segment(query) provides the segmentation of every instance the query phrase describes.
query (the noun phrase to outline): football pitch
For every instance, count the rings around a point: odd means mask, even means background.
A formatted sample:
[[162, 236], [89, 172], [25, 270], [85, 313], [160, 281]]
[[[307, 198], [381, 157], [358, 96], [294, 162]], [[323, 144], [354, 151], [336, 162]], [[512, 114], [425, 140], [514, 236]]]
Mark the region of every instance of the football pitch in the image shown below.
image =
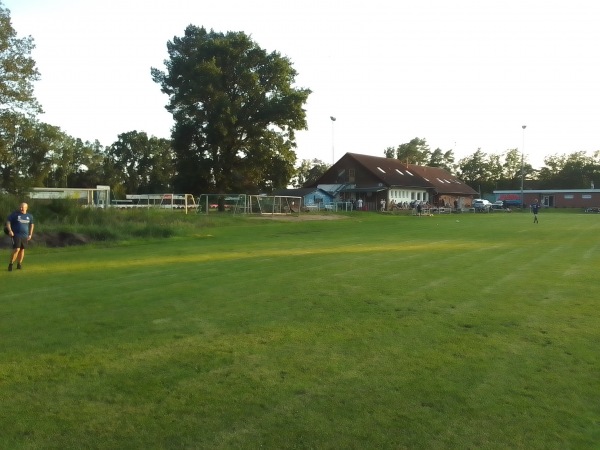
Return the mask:
[[335, 220], [216, 219], [197, 223], [175, 238], [58, 249], [33, 248], [27, 253], [23, 271], [0, 272], [0, 448], [196, 449], [267, 448], [355, 449], [374, 448], [405, 449], [597, 449], [600, 438], [600, 316], [598, 285], [600, 262], [600, 215], [552, 211], [541, 213], [537, 225], [529, 213], [464, 214], [418, 217], [353, 212]]

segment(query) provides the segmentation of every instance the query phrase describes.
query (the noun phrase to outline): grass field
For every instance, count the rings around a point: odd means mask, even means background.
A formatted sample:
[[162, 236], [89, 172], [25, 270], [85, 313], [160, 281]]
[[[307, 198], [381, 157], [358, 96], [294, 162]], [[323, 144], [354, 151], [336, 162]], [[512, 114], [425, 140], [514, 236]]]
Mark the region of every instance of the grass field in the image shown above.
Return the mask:
[[470, 214], [427, 217], [408, 217], [355, 212], [339, 220], [291, 221], [193, 218], [171, 239], [131, 241], [120, 245], [54, 249], [37, 248], [29, 251], [22, 271], [0, 272], [0, 449], [94, 448], [105, 449], [197, 448], [434, 449], [598, 449], [600, 444], [600, 320], [598, 291], [600, 216], [560, 212], [540, 213], [540, 224], [533, 224], [531, 214]]

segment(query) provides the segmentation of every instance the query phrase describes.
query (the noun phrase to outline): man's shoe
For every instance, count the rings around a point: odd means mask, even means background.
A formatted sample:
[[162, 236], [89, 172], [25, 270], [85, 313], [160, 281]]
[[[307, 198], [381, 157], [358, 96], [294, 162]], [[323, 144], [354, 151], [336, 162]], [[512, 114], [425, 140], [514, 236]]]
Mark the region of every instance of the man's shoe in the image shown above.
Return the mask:
[[22, 269], [22, 267], [21, 263], [19, 263], [18, 262], [17, 267], [18, 270]]
[[12, 271], [13, 269], [13, 264], [11, 263], [9, 263], [8, 267], [8, 271]]

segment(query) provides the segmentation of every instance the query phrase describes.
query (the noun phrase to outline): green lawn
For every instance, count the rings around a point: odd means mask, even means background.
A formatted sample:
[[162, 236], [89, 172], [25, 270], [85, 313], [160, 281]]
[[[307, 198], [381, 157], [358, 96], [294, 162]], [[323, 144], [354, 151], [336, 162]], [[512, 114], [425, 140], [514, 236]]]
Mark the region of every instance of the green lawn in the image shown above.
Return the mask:
[[597, 449], [600, 442], [600, 298], [597, 285], [600, 266], [600, 215], [553, 212], [540, 214], [540, 224], [533, 224], [531, 214], [470, 214], [424, 217], [355, 213], [338, 220], [291, 222], [255, 219], [221, 220], [192, 217], [174, 238], [64, 249], [31, 249], [22, 271], [0, 272], [0, 449], [85, 448], [113, 449], [187, 448], [450, 449]]

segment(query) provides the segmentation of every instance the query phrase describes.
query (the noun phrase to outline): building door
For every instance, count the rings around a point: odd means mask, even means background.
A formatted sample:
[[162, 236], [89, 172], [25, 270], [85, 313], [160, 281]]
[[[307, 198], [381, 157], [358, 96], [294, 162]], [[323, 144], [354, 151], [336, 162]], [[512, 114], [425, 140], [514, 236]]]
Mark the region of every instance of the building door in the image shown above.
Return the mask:
[[554, 196], [552, 195], [544, 195], [542, 201], [542, 205], [545, 207], [554, 207]]

